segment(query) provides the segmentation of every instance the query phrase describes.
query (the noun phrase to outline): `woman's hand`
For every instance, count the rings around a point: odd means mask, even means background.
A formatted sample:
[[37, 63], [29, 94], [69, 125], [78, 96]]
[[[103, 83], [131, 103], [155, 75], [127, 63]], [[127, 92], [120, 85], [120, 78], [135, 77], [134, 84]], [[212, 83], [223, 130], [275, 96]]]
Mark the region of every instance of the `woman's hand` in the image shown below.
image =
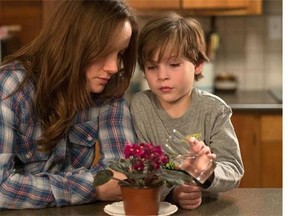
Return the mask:
[[[117, 180], [111, 179], [111, 180], [104, 184], [100, 186], [96, 187], [96, 196], [98, 200], [105, 201], [111, 201], [120, 200], [122, 199], [120, 187]], [[123, 180], [124, 179], [126, 179], [126, 177], [124, 174], [111, 170], [113, 173], [115, 178]]]
[[173, 191], [173, 200], [177, 203], [184, 209], [194, 209], [200, 206], [202, 201], [202, 191], [201, 187], [195, 185], [191, 185], [185, 184], [184, 185], [176, 186]]

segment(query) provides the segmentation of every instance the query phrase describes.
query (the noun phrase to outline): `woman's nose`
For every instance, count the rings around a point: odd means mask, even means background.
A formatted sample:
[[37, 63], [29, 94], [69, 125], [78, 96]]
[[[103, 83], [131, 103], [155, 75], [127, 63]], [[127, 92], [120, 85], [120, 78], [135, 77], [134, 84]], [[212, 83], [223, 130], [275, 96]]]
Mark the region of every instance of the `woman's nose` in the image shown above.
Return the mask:
[[103, 69], [104, 70], [109, 73], [117, 73], [118, 71], [118, 56], [116, 55], [111, 55], [107, 56], [107, 57], [104, 62]]

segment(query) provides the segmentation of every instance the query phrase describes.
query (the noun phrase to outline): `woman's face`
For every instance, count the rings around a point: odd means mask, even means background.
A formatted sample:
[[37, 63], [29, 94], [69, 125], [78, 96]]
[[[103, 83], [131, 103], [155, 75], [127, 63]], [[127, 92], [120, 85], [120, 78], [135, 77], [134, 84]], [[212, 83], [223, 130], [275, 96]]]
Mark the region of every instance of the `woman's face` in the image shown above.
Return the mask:
[[122, 56], [129, 44], [130, 39], [132, 34], [132, 30], [131, 25], [129, 21], [125, 21], [120, 29], [117, 40], [111, 42], [113, 45], [113, 50], [106, 56], [94, 62], [89, 66], [85, 72], [87, 83], [88, 90], [92, 93], [101, 93], [104, 89], [105, 85], [106, 85], [113, 75], [117, 73], [119, 69], [118, 67], [121, 60]]

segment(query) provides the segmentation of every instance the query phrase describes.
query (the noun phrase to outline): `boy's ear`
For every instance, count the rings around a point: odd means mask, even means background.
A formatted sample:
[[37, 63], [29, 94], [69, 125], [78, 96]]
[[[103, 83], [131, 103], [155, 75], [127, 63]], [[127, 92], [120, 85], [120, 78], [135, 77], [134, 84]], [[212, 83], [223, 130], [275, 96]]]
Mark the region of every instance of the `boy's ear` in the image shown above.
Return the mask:
[[204, 63], [201, 63], [196, 66], [195, 67], [195, 74], [201, 74], [204, 66]]

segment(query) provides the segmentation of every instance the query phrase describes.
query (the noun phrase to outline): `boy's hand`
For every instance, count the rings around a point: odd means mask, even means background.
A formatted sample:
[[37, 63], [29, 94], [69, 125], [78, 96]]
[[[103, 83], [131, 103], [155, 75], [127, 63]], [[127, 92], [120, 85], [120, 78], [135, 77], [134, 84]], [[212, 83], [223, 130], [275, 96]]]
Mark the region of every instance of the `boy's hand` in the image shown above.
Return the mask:
[[194, 209], [200, 206], [202, 201], [202, 191], [201, 187], [195, 185], [191, 185], [186, 184], [182, 185], [181, 185], [174, 188], [173, 193], [173, 200], [177, 202], [183, 209]]
[[207, 154], [209, 157], [210, 158], [215, 160], [216, 159], [216, 155], [212, 153], [210, 147], [209, 147], [202, 141], [200, 141], [193, 137], [190, 137], [189, 140], [190, 147], [191, 151], [192, 152], [198, 155], [202, 155]]

